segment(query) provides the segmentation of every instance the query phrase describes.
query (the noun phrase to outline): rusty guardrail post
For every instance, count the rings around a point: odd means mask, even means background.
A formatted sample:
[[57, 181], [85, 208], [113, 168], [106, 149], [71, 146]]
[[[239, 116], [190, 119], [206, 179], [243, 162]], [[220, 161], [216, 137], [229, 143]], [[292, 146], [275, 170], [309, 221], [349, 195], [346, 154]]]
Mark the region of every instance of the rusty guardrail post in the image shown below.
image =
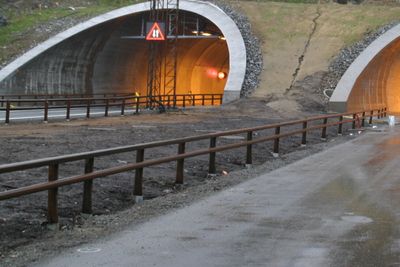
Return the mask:
[[[216, 162], [215, 164], [216, 158], [216, 152], [210, 152], [209, 157], [209, 169], [208, 173], [212, 175], [216, 174]], [[216, 147], [216, 137], [211, 137], [210, 140], [210, 146], [208, 147], [212, 148]]]
[[[184, 170], [184, 158], [177, 160], [176, 181], [175, 184], [183, 184]], [[184, 154], [185, 152], [185, 143], [183, 142], [184, 143], [179, 143], [178, 148], [178, 154]]]
[[182, 105], [184, 109], [186, 106], [186, 95], [183, 95], [183, 104]]
[[370, 113], [369, 124], [372, 125], [373, 115], [374, 111], [372, 109]]
[[[91, 214], [92, 212], [92, 196], [93, 180], [88, 180], [84, 181], [84, 188], [82, 206], [82, 212], [87, 214]], [[92, 157], [85, 160], [85, 174], [87, 174], [93, 172], [94, 164], [94, 158]]]
[[387, 108], [385, 106], [384, 111], [384, 117], [388, 116], [387, 115]]
[[167, 95], [167, 109], [170, 109], [170, 95]]
[[220, 105], [224, 104], [223, 103], [223, 95], [221, 93], [220, 98]]
[[[252, 144], [248, 144], [246, 148], [246, 165], [248, 166], [252, 164]], [[253, 138], [253, 133], [254, 132], [250, 131], [248, 132], [247, 133], [247, 141], [251, 141]]]
[[107, 117], [108, 117], [109, 103], [109, 99], [106, 99], [105, 111], [104, 116]]
[[137, 97], [136, 100], [135, 114], [139, 114], [139, 108], [140, 102], [140, 98]]
[[[278, 157], [279, 155], [279, 146], [280, 138], [278, 137], [274, 139], [273, 155], [274, 157]], [[275, 135], [279, 135], [280, 133], [280, 126], [277, 126], [275, 129]]]
[[205, 96], [203, 93], [202, 98], [202, 106], [206, 105], [205, 104]]
[[301, 144], [302, 146], [306, 146], [307, 140], [307, 133], [308, 121], [304, 121], [302, 125], [303, 132], [302, 135], [302, 139]]
[[49, 105], [48, 100], [45, 100], [44, 105], [45, 103], [44, 116], [44, 122], [47, 123], [48, 121], [48, 115]]
[[352, 125], [352, 129], [355, 129], [356, 127], [356, 119], [357, 115], [355, 112], [353, 115]]
[[[138, 204], [143, 202], [143, 168], [137, 168], [135, 171], [134, 191], [133, 196], [134, 194], [134, 199], [135, 203], [139, 203]], [[143, 161], [144, 159], [144, 149], [138, 149], [137, 151], [136, 158], [136, 162], [138, 163]]]
[[377, 118], [380, 119], [381, 117], [381, 111], [382, 110], [378, 109], [378, 113]]
[[90, 105], [91, 103], [90, 102], [92, 101], [88, 100], [87, 101], [87, 105], [86, 118], [90, 118]]
[[342, 135], [343, 131], [343, 116], [340, 116], [339, 118], [338, 131], [338, 135]]
[[7, 99], [6, 106], [6, 110], [5, 123], [8, 124], [9, 124], [10, 120], [10, 113], [11, 105], [9, 101]]
[[365, 127], [365, 115], [366, 115], [365, 111], [363, 111], [362, 116], [361, 126], [364, 127]]
[[[55, 189], [49, 189], [48, 192], [48, 214], [47, 218], [49, 223], [54, 224], [58, 223], [58, 188], [53, 188]], [[58, 180], [58, 172], [59, 166], [58, 164], [48, 165], [48, 180], [49, 182]]]
[[214, 94], [212, 94], [211, 97], [211, 104], [213, 107], [214, 103]]
[[66, 119], [68, 121], [70, 120], [70, 116], [71, 102], [69, 98], [67, 101]]
[[327, 127], [326, 127], [328, 120], [328, 118], [324, 118], [323, 121], [323, 123], [324, 127], [322, 128], [321, 139], [322, 140], [326, 140], [327, 136]]
[[121, 116], [124, 116], [125, 112], [125, 99], [122, 100], [121, 109]]

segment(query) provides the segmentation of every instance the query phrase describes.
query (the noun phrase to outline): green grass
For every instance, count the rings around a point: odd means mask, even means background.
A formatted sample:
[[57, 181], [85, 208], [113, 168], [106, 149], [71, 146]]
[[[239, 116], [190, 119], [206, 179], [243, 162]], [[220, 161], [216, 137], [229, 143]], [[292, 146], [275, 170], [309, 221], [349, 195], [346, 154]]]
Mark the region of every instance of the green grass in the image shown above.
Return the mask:
[[[99, 1], [86, 2], [86, 6], [72, 10], [66, 6], [32, 10], [31, 9], [13, 10], [2, 10], [8, 21], [8, 25], [0, 28], [0, 63], [16, 54], [18, 54], [20, 50], [29, 46], [29, 40], [24, 40], [27, 34], [41, 24], [45, 24], [51, 21], [66, 17], [70, 17], [78, 20], [81, 19], [88, 19], [95, 16], [112, 10], [124, 6], [141, 2], [141, 0], [97, 0]], [[34, 40], [39, 42], [44, 40]]]

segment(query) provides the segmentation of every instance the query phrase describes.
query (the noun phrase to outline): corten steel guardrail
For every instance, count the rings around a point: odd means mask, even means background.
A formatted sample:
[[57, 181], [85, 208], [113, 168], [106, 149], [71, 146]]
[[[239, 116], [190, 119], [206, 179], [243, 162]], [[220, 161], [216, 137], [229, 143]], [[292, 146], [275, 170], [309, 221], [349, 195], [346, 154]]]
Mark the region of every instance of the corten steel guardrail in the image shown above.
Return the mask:
[[[0, 95], [0, 100], [2, 100], [1, 102], [0, 103], [0, 107], [4, 107], [6, 102], [7, 101], [2, 101], [5, 100], [23, 100], [42, 99], [46, 99], [50, 100], [53, 99], [57, 99], [64, 98], [62, 99], [75, 98], [97, 98], [101, 97], [105, 98], [114, 97], [118, 97], [129, 96], [133, 94], [131, 93], [104, 93], [102, 94], [22, 94], [24, 95], [18, 94], [14, 94]], [[16, 103], [19, 105], [23, 102], [19, 103]]]
[[[8, 173], [48, 166], [48, 182], [40, 183], [0, 192], [0, 200], [5, 200], [43, 191], [48, 191], [48, 221], [53, 224], [58, 222], [57, 196], [59, 187], [84, 182], [83, 190], [82, 213], [92, 213], [92, 194], [93, 180], [98, 178], [129, 171], [135, 170], [133, 195], [140, 200], [143, 195], [143, 168], [151, 166], [176, 161], [176, 184], [182, 184], [184, 180], [184, 163], [185, 159], [202, 155], [209, 155], [209, 162], [208, 171], [211, 175], [216, 173], [216, 153], [223, 151], [242, 147], [246, 147], [246, 164], [252, 164], [252, 149], [254, 144], [273, 141], [273, 153], [279, 153], [279, 143], [282, 138], [301, 134], [301, 144], [305, 145], [307, 141], [307, 133], [311, 131], [321, 129], [321, 139], [327, 139], [327, 128], [337, 126], [338, 135], [343, 133], [343, 124], [351, 123], [352, 129], [364, 126], [367, 118], [370, 125], [374, 116], [381, 118], [386, 116], [386, 108], [352, 113], [335, 114], [313, 117], [305, 119], [248, 128], [238, 129], [182, 138], [119, 147], [61, 156], [8, 164], [0, 165], [0, 174]], [[94, 171], [94, 162], [95, 158], [123, 153], [136, 151], [136, 162], [128, 163], [122, 166], [117, 166]], [[79, 161], [85, 160], [84, 174], [60, 179], [58, 171], [60, 164]], [[146, 149], [161, 147], [170, 145], [178, 145], [178, 151], [177, 155], [166, 156], [145, 160], [144, 156]], [[246, 133], [246, 140], [227, 144], [217, 145], [217, 137]], [[209, 139], [209, 146], [204, 148], [191, 151], [184, 150], [187, 143]], [[273, 135], [260, 136], [255, 138], [255, 133], [264, 130], [274, 130]], [[287, 126], [295, 126], [300, 125], [299, 129], [283, 132], [282, 129]]]
[[[129, 96], [107, 97], [74, 98], [32, 99], [14, 99], [0, 100], [1, 105], [6, 107], [0, 107], [0, 111], [5, 111], [5, 116], [4, 121], [6, 124], [10, 123], [12, 111], [21, 110], [43, 110], [43, 121], [47, 122], [49, 118], [49, 110], [56, 109], [66, 109], [65, 118], [66, 120], [70, 120], [71, 116], [71, 110], [75, 108], [86, 108], [86, 117], [90, 118], [92, 108], [97, 107], [104, 107], [104, 115], [105, 117], [109, 116], [109, 109], [112, 107], [120, 107], [120, 114], [122, 117], [127, 109], [133, 110], [135, 114], [138, 114], [142, 108], [149, 108], [151, 104], [150, 98], [147, 96], [141, 96], [127, 95]], [[208, 105], [218, 105], [222, 104], [223, 96], [222, 94], [184, 94], [180, 95], [167, 95], [157, 96], [156, 100], [167, 108], [181, 107], [185, 108], [189, 106], [194, 106], [199, 105], [203, 106]]]

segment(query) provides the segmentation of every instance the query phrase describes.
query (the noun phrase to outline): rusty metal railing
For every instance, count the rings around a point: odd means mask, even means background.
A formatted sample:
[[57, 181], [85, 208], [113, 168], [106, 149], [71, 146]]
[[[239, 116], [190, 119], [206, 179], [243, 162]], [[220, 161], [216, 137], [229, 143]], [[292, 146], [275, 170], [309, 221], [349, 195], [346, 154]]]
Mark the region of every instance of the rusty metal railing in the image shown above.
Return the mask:
[[[273, 153], [279, 153], [281, 139], [290, 136], [301, 135], [301, 144], [305, 145], [307, 141], [307, 133], [316, 130], [321, 130], [321, 139], [327, 139], [327, 127], [337, 126], [338, 135], [343, 133], [343, 125], [350, 123], [352, 129], [364, 126], [367, 118], [370, 125], [374, 116], [381, 118], [386, 116], [386, 108], [376, 110], [318, 116], [305, 119], [248, 128], [238, 129], [182, 138], [106, 149], [22, 162], [0, 165], [0, 174], [48, 166], [48, 181], [19, 188], [0, 192], [0, 201], [43, 191], [48, 191], [48, 222], [53, 223], [58, 223], [58, 210], [57, 206], [58, 196], [58, 187], [79, 183], [84, 183], [82, 209], [84, 213], [92, 213], [92, 194], [93, 180], [98, 178], [129, 171], [135, 170], [135, 181], [133, 191], [135, 198], [140, 199], [143, 195], [143, 168], [175, 161], [177, 162], [175, 183], [180, 184], [184, 183], [184, 163], [185, 159], [202, 155], [209, 155], [208, 172], [212, 174], [216, 173], [216, 153], [242, 147], [246, 147], [246, 164], [252, 164], [252, 150], [254, 144], [272, 141], [273, 145], [272, 149]], [[136, 151], [136, 161], [127, 164], [94, 171], [94, 162], [95, 158], [123, 153]], [[85, 160], [84, 174], [60, 179], [58, 172], [60, 164]], [[146, 149], [166, 146], [177, 145], [178, 154], [169, 156], [162, 156], [158, 158], [144, 159]], [[236, 134], [245, 134], [247, 138], [233, 143], [217, 145], [217, 138]], [[186, 151], [187, 143], [209, 139], [209, 146], [191, 151]], [[263, 136], [254, 134], [267, 129], [274, 130], [273, 134]], [[285, 129], [289, 126], [299, 126], [299, 129]]]
[[[71, 110], [75, 108], [86, 108], [86, 118], [90, 118], [91, 114], [92, 108], [97, 107], [104, 107], [104, 117], [109, 116], [109, 109], [113, 107], [120, 107], [120, 115], [124, 115], [127, 109], [130, 108], [136, 114], [138, 114], [142, 108], [146, 108], [150, 107], [150, 98], [146, 96], [124, 95], [126, 96], [98, 97], [90, 97], [82, 98], [78, 97], [33, 99], [12, 99], [0, 100], [0, 110], [5, 111], [4, 122], [8, 124], [11, 119], [11, 112], [19, 110], [43, 110], [43, 121], [47, 122], [49, 118], [49, 110], [56, 109], [65, 109], [65, 119], [70, 121], [71, 115]], [[223, 96], [222, 94], [183, 94], [181, 95], [167, 95], [157, 96], [157, 100], [167, 108], [195, 106], [199, 105], [203, 106], [208, 105], [218, 105], [222, 104]]]

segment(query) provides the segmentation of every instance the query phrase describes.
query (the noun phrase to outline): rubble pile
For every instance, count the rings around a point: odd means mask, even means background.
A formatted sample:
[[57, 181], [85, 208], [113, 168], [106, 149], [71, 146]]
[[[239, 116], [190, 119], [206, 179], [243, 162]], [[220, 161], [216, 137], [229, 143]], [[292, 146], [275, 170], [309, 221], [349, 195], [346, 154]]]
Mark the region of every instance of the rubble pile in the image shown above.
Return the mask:
[[261, 72], [263, 68], [263, 58], [261, 50], [261, 45], [259, 39], [254, 35], [252, 31], [250, 22], [246, 16], [235, 9], [230, 5], [225, 2], [216, 2], [215, 4], [219, 6], [237, 25], [241, 33], [245, 43], [246, 48], [247, 64], [245, 77], [241, 92], [242, 97], [250, 95], [257, 87], [260, 81], [259, 77]]

